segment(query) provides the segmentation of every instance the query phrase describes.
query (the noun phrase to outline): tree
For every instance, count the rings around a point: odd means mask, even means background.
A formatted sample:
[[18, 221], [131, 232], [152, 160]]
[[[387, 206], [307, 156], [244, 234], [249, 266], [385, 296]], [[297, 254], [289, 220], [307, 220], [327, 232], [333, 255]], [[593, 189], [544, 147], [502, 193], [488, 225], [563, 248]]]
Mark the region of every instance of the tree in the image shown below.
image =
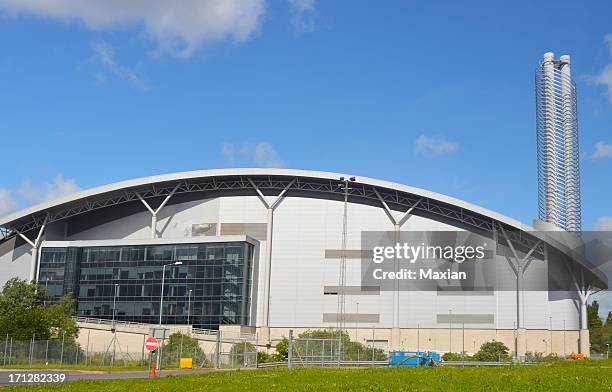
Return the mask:
[[598, 301], [594, 300], [591, 304], [587, 304], [587, 313], [588, 323], [589, 329], [594, 329], [601, 328], [603, 324], [599, 316], [599, 305]]
[[30, 339], [34, 336], [37, 339], [59, 338], [64, 334], [67, 339], [75, 338], [79, 331], [76, 322], [72, 317], [74, 313], [74, 301], [70, 294], [63, 296], [57, 304], [47, 305], [50, 300], [46, 289], [34, 283], [29, 283], [24, 280], [13, 278], [6, 283], [0, 295], [0, 331], [16, 339]]
[[199, 366], [200, 367], [207, 364], [208, 360], [205, 354], [199, 345], [198, 341], [185, 333], [177, 332], [169, 336], [167, 340], [161, 347], [161, 351], [163, 362], [166, 366], [176, 365], [178, 367], [181, 358], [192, 358], [194, 367]]
[[477, 361], [502, 361], [510, 359], [508, 346], [507, 348], [504, 343], [494, 340], [489, 342], [482, 344], [478, 352], [472, 357]]
[[59, 302], [47, 307], [46, 316], [50, 332], [51, 338], [58, 338], [73, 339], [78, 336], [78, 327], [76, 322], [73, 317], [76, 315], [75, 308], [75, 301], [71, 294], [66, 294], [60, 298]]
[[36, 290], [36, 286], [18, 278], [12, 278], [6, 283], [0, 295], [0, 330], [2, 333], [18, 339], [30, 339], [34, 336], [42, 338], [48, 338], [50, 333], [45, 316], [45, 308], [41, 306], [48, 297], [46, 291], [40, 290]]
[[590, 346], [591, 351], [595, 353], [600, 353], [606, 350], [607, 337], [603, 327], [604, 327], [603, 323], [599, 316], [599, 303], [595, 299], [591, 304], [587, 304], [587, 313], [589, 334]]

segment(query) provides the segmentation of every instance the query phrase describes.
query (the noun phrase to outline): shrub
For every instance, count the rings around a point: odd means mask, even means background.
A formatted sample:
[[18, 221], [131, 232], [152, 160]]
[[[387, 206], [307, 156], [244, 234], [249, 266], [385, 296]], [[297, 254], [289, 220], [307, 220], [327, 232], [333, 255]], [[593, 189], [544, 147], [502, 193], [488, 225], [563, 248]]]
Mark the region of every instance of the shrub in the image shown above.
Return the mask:
[[191, 357], [193, 360], [193, 367], [201, 367], [209, 365], [207, 357], [199, 345], [198, 341], [190, 336], [179, 332], [176, 332], [169, 336], [168, 339], [162, 347], [162, 358], [165, 366], [178, 367], [180, 358], [183, 357]]
[[489, 342], [485, 342], [480, 348], [478, 352], [474, 355], [474, 359], [478, 361], [504, 361], [510, 359], [509, 353], [509, 349], [501, 342], [493, 340]]
[[473, 361], [474, 359], [473, 357], [464, 352], [463, 355], [460, 353], [448, 352], [442, 355], [442, 359], [445, 361]]
[[544, 355], [544, 353], [540, 352], [526, 352], [525, 357], [525, 361], [528, 362], [551, 362], [556, 361], [562, 359], [557, 354], [553, 353], [547, 354], [549, 355]]

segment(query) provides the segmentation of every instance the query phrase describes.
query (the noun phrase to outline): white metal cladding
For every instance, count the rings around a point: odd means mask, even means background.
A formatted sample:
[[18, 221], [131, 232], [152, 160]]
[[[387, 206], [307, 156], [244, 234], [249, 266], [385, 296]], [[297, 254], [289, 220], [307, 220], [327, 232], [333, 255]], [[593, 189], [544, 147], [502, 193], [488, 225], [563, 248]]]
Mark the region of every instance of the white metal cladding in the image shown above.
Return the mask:
[[535, 72], [536, 98], [537, 151], [538, 163], [538, 203], [540, 219], [569, 231], [581, 231], [581, 213], [578, 128], [576, 87], [571, 77], [569, 56], [563, 56], [558, 60], [554, 60], [554, 54], [550, 52], [545, 54], [543, 60]]
[[[274, 223], [270, 302], [270, 327], [330, 328], [336, 325], [335, 319], [323, 315], [336, 313], [337, 308], [336, 295], [325, 295], [325, 287], [338, 285], [339, 258], [326, 258], [326, 251], [338, 249], [342, 233], [342, 201], [296, 197], [288, 197], [278, 206]], [[266, 210], [255, 196], [232, 196], [168, 205], [159, 218], [160, 239], [149, 239], [149, 219], [146, 211], [118, 219], [69, 236], [66, 241], [76, 246], [102, 240], [107, 246], [120, 237], [122, 242], [131, 241], [141, 243], [210, 241], [213, 237], [191, 237], [191, 227], [198, 222], [242, 223], [245, 228], [250, 224], [266, 224]], [[400, 328], [448, 328], [448, 322], [439, 322], [438, 315], [448, 313], [450, 308], [455, 315], [475, 314], [489, 318], [479, 325], [477, 316], [471, 319], [470, 328], [513, 329], [516, 318], [516, 294], [511, 291], [500, 291], [484, 296], [465, 295], [441, 296], [435, 292], [400, 292]], [[346, 327], [391, 328], [393, 319], [392, 292], [381, 291], [370, 295], [347, 295], [346, 314], [364, 314], [368, 317], [348, 317]], [[546, 329], [551, 316], [556, 326], [566, 319], [568, 328], [578, 325], [578, 314], [569, 297], [551, 302], [545, 293], [525, 293], [529, 306], [524, 311], [525, 327]], [[394, 227], [381, 208], [362, 204], [348, 204], [348, 249], [357, 249], [360, 245], [360, 233], [364, 230], [390, 230]], [[421, 230], [459, 230], [448, 224], [418, 216], [412, 216], [401, 229], [406, 231]], [[347, 287], [360, 286], [360, 259], [347, 259]], [[263, 293], [260, 288], [253, 302], [260, 304], [253, 319], [261, 326]], [[259, 260], [263, 260], [268, 242], [264, 239], [260, 244]], [[258, 287], [263, 287], [263, 265], [259, 262]], [[558, 302], [567, 302], [572, 306], [557, 306]], [[495, 316], [494, 323], [489, 322], [491, 314]], [[22, 264], [27, 265], [27, 258]]]

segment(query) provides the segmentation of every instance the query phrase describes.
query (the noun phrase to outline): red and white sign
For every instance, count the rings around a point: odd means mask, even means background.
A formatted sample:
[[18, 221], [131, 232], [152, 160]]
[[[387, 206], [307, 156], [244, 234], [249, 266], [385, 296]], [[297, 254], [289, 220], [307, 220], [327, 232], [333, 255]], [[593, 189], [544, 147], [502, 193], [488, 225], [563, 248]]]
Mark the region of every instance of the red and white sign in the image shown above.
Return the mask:
[[159, 341], [155, 338], [153, 337], [149, 337], [146, 341], [145, 346], [149, 351], [153, 351], [157, 349], [159, 345]]

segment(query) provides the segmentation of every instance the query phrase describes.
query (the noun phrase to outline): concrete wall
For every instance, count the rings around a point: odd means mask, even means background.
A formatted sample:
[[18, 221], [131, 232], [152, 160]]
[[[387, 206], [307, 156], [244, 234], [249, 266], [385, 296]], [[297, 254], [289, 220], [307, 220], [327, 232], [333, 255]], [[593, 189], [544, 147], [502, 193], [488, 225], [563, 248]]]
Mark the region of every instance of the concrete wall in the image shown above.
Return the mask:
[[[478, 351], [482, 344], [493, 340], [503, 342], [513, 353], [515, 345], [515, 330], [475, 329], [467, 328], [463, 331], [461, 327], [454, 326], [450, 329], [446, 328], [400, 329], [400, 345], [398, 349], [413, 351], [420, 350], [434, 351], [442, 353], [449, 352], [455, 352], [459, 353], [464, 350], [471, 355]], [[561, 331], [557, 330], [552, 331], [544, 330], [527, 330], [526, 335], [526, 343], [525, 352], [539, 352], [545, 355], [552, 353], [559, 355], [568, 355], [579, 352], [579, 346], [578, 342], [579, 332], [574, 330]], [[375, 340], [375, 347], [385, 349], [393, 349], [389, 344], [392, 332], [390, 328], [352, 328], [348, 325], [346, 330], [351, 339], [369, 345]], [[271, 328], [270, 334], [277, 340], [281, 337], [288, 337], [290, 328]], [[303, 328], [292, 328], [295, 337], [309, 329]]]

